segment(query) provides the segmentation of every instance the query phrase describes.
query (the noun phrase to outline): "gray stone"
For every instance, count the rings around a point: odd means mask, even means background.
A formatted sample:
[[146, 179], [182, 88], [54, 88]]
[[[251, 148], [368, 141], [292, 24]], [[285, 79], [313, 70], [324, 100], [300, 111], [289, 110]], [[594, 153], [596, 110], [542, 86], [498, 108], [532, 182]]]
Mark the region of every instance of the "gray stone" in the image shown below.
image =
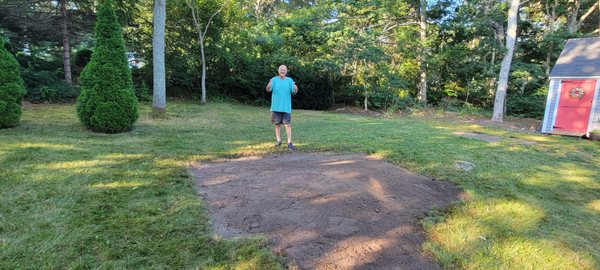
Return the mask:
[[465, 161], [457, 161], [455, 164], [456, 167], [465, 171], [471, 171], [476, 168], [476, 165], [472, 163]]

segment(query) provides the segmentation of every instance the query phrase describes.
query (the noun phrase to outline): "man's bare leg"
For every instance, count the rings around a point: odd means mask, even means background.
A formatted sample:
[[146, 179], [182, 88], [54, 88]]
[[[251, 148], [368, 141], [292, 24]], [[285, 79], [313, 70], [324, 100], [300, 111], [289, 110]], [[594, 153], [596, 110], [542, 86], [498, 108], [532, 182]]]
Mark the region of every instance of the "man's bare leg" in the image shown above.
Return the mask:
[[284, 124], [285, 126], [286, 131], [287, 139], [288, 144], [292, 142], [292, 135], [291, 124]]
[[281, 142], [280, 129], [280, 124], [276, 124], [275, 126], [275, 130], [276, 138], [277, 142]]

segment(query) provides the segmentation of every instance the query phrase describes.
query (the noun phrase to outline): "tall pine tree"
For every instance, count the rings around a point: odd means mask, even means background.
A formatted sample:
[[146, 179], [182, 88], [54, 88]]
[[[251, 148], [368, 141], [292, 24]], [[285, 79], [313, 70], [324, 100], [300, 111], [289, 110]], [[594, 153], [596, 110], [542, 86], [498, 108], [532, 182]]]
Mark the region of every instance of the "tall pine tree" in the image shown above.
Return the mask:
[[25, 92], [24, 83], [19, 74], [19, 65], [14, 56], [5, 48], [3, 39], [0, 35], [0, 128], [15, 127], [18, 123], [22, 113], [21, 106], [21, 102]]
[[100, 132], [109, 133], [116, 133], [130, 130], [138, 118], [137, 105], [137, 100], [134, 93], [131, 72], [128, 66], [121, 28], [119, 24], [113, 7], [112, 0], [103, 0], [99, 4], [95, 29], [95, 47], [90, 61], [83, 70], [80, 79], [82, 91], [77, 101], [77, 112], [82, 123], [89, 129]]

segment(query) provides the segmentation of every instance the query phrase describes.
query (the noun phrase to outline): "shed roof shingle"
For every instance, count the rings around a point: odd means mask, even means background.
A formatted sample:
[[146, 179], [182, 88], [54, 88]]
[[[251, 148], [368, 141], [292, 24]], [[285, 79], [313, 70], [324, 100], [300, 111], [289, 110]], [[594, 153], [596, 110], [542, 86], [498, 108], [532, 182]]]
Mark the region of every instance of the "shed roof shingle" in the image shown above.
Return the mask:
[[600, 77], [600, 37], [595, 37], [593, 38], [587, 38], [569, 39], [566, 44], [560, 56], [551, 72], [550, 77]]

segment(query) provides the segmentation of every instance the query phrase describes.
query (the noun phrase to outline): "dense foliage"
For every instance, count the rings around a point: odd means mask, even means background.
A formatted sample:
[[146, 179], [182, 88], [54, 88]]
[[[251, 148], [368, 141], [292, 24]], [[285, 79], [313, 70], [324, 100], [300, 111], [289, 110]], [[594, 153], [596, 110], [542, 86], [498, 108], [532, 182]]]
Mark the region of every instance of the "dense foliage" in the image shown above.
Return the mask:
[[[264, 88], [269, 78], [276, 75], [277, 66], [287, 64], [301, 91], [293, 106], [318, 109], [327, 108], [331, 104], [362, 105], [366, 102], [370, 109], [402, 109], [416, 105], [420, 74], [420, 53], [424, 48], [428, 56], [424, 64], [427, 73], [428, 103], [435, 106], [491, 109], [493, 105], [500, 64], [504, 53], [508, 1], [480, 0], [465, 1], [451, 0], [429, 1], [426, 10], [427, 41], [422, 45], [419, 39], [419, 1], [411, 0], [319, 1], [249, 0], [235, 1], [213, 0], [195, 0], [200, 23], [206, 23], [217, 10], [224, 7], [212, 20], [204, 39], [207, 70], [207, 98], [226, 97], [254, 104], [268, 104], [269, 98]], [[532, 0], [523, 2], [519, 15], [518, 38], [510, 76], [506, 108], [509, 114], [540, 118], [548, 83], [549, 72], [568, 38], [594, 35], [600, 31], [597, 0], [557, 1]], [[59, 40], [54, 34], [60, 17], [43, 0], [35, 0], [17, 6], [18, 0], [0, 0], [0, 26], [10, 38], [10, 50], [17, 55], [25, 74], [30, 100], [62, 100], [76, 92], [55, 83], [63, 76]], [[201, 67], [200, 45], [189, 7], [184, 0], [167, 1], [166, 42], [166, 65], [167, 95], [197, 99], [200, 95]], [[152, 89], [152, 0], [114, 0], [129, 52], [135, 52], [144, 64], [133, 78], [139, 95], [144, 81]], [[69, 1], [69, 16], [74, 55], [71, 59], [76, 83], [78, 74], [78, 62], [85, 60], [86, 48], [95, 45], [90, 40], [91, 28], [84, 19], [96, 15], [91, 0]], [[41, 23], [30, 25], [36, 14], [47, 14]], [[39, 81], [52, 74], [56, 80]], [[34, 65], [42, 62], [54, 65]]]
[[4, 128], [16, 126], [19, 122], [22, 113], [21, 106], [22, 97], [25, 95], [25, 91], [22, 80], [19, 73], [19, 66], [13, 55], [5, 48], [3, 37], [0, 35], [0, 128]]
[[138, 118], [137, 101], [134, 91], [131, 74], [126, 57], [121, 31], [121, 27], [118, 23], [111, 0], [105, 0], [100, 2], [95, 30], [95, 45], [91, 59], [81, 74], [82, 93], [77, 100], [77, 110], [80, 120], [89, 129], [100, 132], [113, 133], [130, 130]]

